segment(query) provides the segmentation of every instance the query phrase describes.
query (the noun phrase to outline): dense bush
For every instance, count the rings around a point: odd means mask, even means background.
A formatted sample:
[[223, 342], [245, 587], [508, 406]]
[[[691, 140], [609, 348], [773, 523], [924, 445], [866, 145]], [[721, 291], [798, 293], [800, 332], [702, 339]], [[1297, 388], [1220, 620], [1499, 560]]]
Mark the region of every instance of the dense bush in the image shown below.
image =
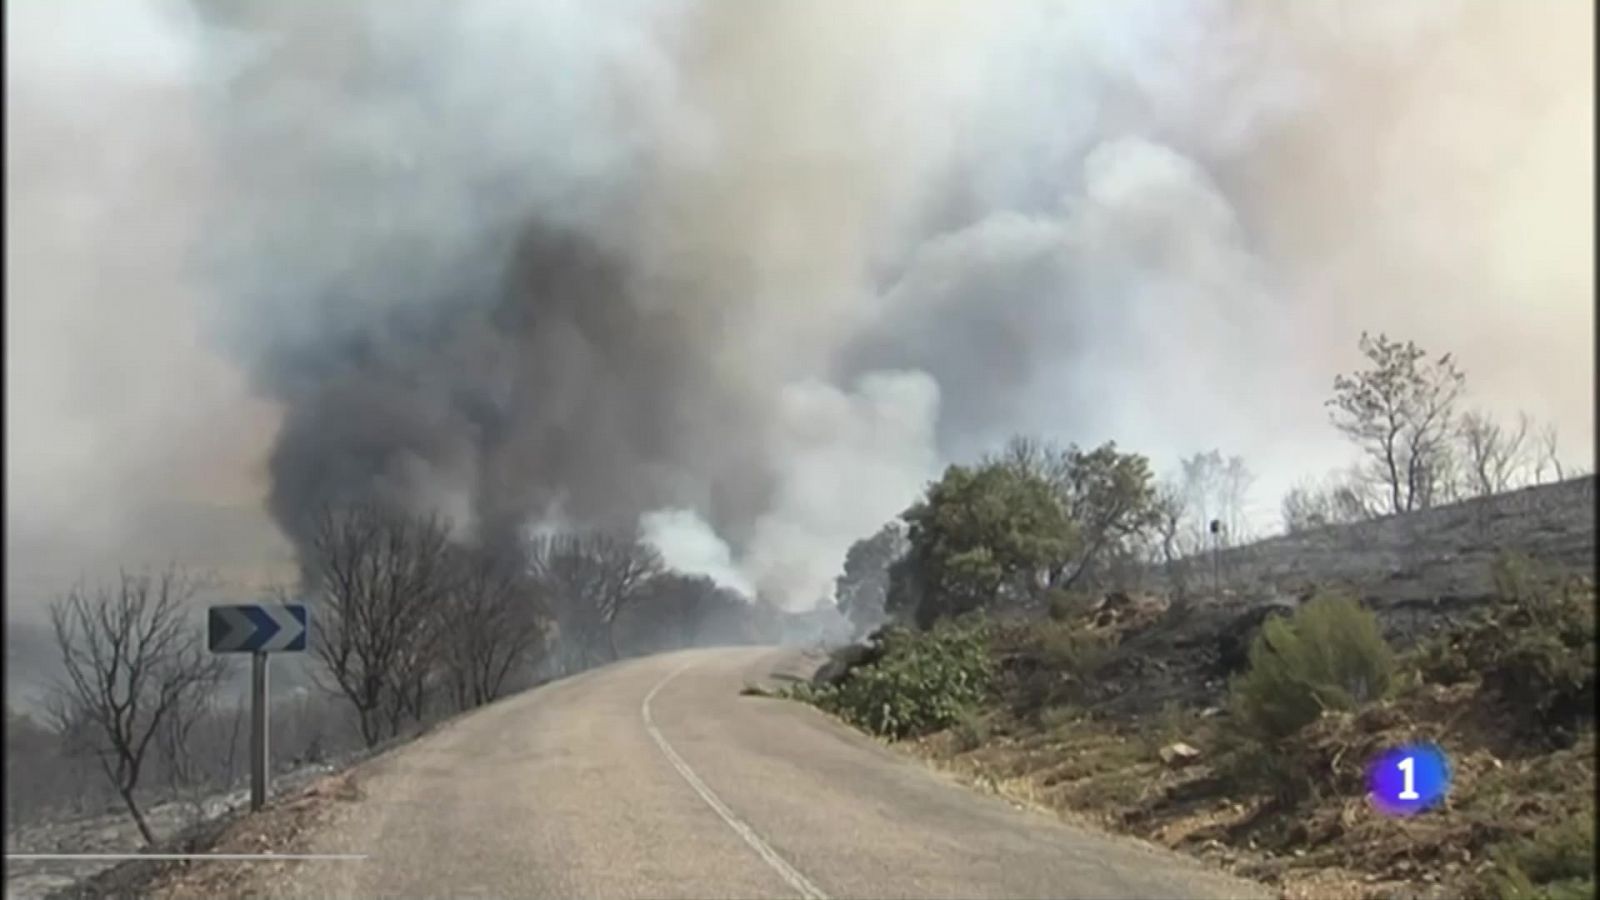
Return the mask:
[[877, 657], [872, 664], [853, 667], [838, 683], [802, 688], [799, 695], [869, 731], [892, 738], [914, 736], [957, 724], [987, 692], [992, 675], [988, 626], [977, 620], [944, 623], [929, 631], [917, 632], [897, 628], [883, 629], [873, 637]]
[[1351, 597], [1324, 594], [1311, 600], [1289, 617], [1267, 620], [1249, 650], [1250, 669], [1233, 681], [1231, 693], [1234, 720], [1242, 731], [1258, 739], [1272, 740], [1292, 735], [1330, 709], [1349, 710], [1388, 694], [1395, 669], [1393, 653], [1381, 636], [1376, 618]]
[[1593, 585], [1581, 579], [1544, 571], [1525, 558], [1508, 554], [1495, 562], [1496, 602], [1485, 621], [1444, 638], [1419, 653], [1419, 670], [1426, 680], [1446, 684], [1478, 677], [1484, 689], [1499, 698], [1523, 720], [1528, 730], [1562, 740], [1572, 737], [1574, 726], [1592, 715], [1595, 692], [1596, 650], [1596, 621]]

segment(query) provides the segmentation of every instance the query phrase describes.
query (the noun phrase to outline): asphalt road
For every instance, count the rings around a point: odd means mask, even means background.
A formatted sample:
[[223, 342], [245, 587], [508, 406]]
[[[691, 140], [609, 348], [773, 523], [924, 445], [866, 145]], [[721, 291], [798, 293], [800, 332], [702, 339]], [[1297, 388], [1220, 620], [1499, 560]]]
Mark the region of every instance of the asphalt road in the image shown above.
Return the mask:
[[519, 695], [464, 718], [365, 766], [362, 800], [342, 805], [311, 837], [312, 852], [369, 854], [367, 860], [300, 862], [254, 888], [269, 896], [625, 898], [811, 897], [1122, 898], [1268, 896], [1263, 889], [1134, 841], [1073, 827], [968, 790], [799, 703], [738, 694], [742, 686], [802, 665], [793, 651], [742, 648], [689, 651], [621, 663]]

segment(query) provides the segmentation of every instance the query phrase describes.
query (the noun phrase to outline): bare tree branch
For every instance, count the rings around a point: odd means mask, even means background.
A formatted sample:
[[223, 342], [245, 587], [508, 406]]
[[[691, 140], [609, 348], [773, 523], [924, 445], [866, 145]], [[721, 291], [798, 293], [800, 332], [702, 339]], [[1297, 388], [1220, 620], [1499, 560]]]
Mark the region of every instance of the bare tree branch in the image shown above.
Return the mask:
[[95, 758], [115, 788], [147, 844], [155, 839], [135, 797], [153, 740], [169, 730], [180, 748], [197, 714], [221, 678], [224, 660], [206, 653], [189, 615], [199, 583], [173, 566], [153, 576], [123, 572], [116, 587], [100, 589], [91, 596], [79, 587], [51, 605], [51, 620], [66, 676], [56, 689], [53, 710], [63, 730], [74, 732]]
[[518, 667], [531, 666], [545, 645], [548, 614], [524, 560], [506, 550], [473, 547], [461, 549], [454, 558], [458, 570], [444, 604], [442, 660], [457, 708], [466, 709], [490, 702], [500, 696], [509, 675]]
[[1440, 499], [1442, 480], [1448, 473], [1448, 461], [1444, 459], [1454, 427], [1454, 408], [1464, 386], [1464, 377], [1448, 353], [1431, 362], [1413, 342], [1401, 344], [1380, 333], [1376, 338], [1363, 332], [1359, 347], [1372, 366], [1365, 370], [1334, 378], [1334, 397], [1327, 401], [1334, 425], [1354, 441], [1376, 465], [1379, 478], [1389, 496], [1389, 512], [1399, 513], [1425, 507]]
[[555, 610], [561, 647], [569, 671], [618, 657], [614, 626], [618, 614], [638, 598], [640, 586], [665, 570], [658, 552], [634, 538], [625, 538], [602, 532], [589, 532], [580, 534], [548, 535], [535, 540], [530, 549], [530, 568]]
[[440, 518], [408, 516], [370, 502], [320, 510], [314, 520], [306, 568], [312, 580], [318, 626], [311, 650], [357, 713], [359, 731], [369, 747], [399, 732], [407, 715], [420, 721], [435, 660], [436, 622], [449, 587], [448, 528]]

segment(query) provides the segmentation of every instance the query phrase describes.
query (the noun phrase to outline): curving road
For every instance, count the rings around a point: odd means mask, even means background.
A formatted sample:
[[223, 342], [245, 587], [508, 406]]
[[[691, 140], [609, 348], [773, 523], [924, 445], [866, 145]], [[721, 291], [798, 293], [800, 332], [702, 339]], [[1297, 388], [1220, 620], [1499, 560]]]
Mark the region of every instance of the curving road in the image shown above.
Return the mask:
[[360, 778], [364, 799], [340, 806], [310, 839], [314, 853], [369, 853], [365, 861], [299, 863], [252, 889], [269, 896], [628, 898], [1081, 897], [1085, 898], [1228, 897], [1267, 896], [1262, 888], [1205, 869], [1191, 860], [1110, 835], [1074, 828], [962, 788], [802, 704], [739, 694], [740, 687], [803, 665], [795, 651], [741, 648], [688, 651], [620, 663], [520, 695], [458, 720], [404, 748], [366, 764]]

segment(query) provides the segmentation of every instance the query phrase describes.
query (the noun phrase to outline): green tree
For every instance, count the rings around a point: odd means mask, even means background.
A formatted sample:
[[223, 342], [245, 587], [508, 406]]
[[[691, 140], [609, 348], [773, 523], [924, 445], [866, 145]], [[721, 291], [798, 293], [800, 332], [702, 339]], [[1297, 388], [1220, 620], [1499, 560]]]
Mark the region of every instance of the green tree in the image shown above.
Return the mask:
[[1063, 497], [1065, 514], [1081, 533], [1082, 538], [1077, 552], [1067, 565], [1052, 572], [1051, 583], [1055, 588], [1069, 589], [1104, 556], [1126, 550], [1128, 544], [1139, 540], [1158, 524], [1160, 516], [1156, 490], [1148, 458], [1140, 454], [1119, 452], [1114, 442], [1108, 442], [1090, 451], [1069, 447], [1066, 489]]
[[1430, 361], [1425, 352], [1410, 341], [1401, 344], [1380, 333], [1376, 339], [1363, 331], [1358, 345], [1371, 366], [1353, 374], [1335, 376], [1333, 397], [1326, 402], [1335, 426], [1360, 446], [1371, 461], [1377, 479], [1388, 495], [1390, 512], [1399, 513], [1432, 505], [1449, 482], [1450, 439], [1454, 434], [1455, 405], [1464, 387], [1464, 377], [1448, 353]]
[[1003, 467], [1019, 477], [1046, 483], [1077, 535], [1072, 554], [1057, 561], [1048, 574], [1050, 586], [1068, 589], [1094, 569], [1100, 558], [1130, 549], [1128, 545], [1145, 537], [1160, 524], [1161, 510], [1148, 459], [1140, 454], [1119, 452], [1114, 441], [1086, 451], [1073, 444], [1063, 449], [1034, 437], [1014, 436], [1000, 454], [987, 459], [985, 465]]
[[1034, 599], [1048, 583], [1050, 575], [1061, 570], [1078, 549], [1078, 533], [1049, 482], [1006, 465], [993, 463], [977, 467], [951, 466], [920, 501], [901, 515], [908, 527], [909, 552], [891, 567], [887, 606], [890, 613], [911, 612], [918, 625], [926, 627], [941, 618], [995, 604]]
[[847, 552], [843, 573], [835, 580], [835, 598], [839, 611], [849, 619], [859, 634], [870, 631], [885, 620], [890, 566], [907, 552], [909, 546], [904, 527], [900, 522], [894, 521], [887, 524], [871, 537], [856, 541]]

